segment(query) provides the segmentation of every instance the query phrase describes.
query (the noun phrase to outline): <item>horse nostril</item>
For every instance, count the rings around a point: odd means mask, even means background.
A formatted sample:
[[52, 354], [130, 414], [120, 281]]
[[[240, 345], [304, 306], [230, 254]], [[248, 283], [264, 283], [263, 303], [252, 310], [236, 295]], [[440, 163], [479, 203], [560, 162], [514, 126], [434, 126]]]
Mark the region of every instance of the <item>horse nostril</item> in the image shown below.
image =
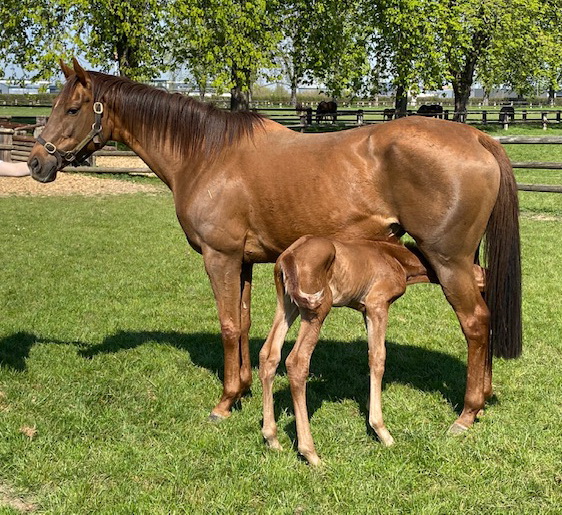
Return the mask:
[[32, 172], [37, 172], [40, 167], [39, 161], [37, 157], [34, 157], [28, 164], [28, 165]]

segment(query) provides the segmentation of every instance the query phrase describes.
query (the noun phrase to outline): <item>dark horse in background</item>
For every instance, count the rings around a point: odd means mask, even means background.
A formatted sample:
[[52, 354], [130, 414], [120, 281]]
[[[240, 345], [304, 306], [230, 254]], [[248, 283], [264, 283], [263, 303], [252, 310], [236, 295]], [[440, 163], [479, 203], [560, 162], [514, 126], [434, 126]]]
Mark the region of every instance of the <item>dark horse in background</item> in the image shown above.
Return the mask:
[[[455, 311], [468, 344], [467, 382], [463, 411], [451, 428], [454, 433], [470, 427], [492, 392], [491, 373], [492, 356], [515, 357], [521, 353], [520, 297], [520, 258], [517, 189], [510, 162], [501, 145], [482, 132], [462, 124], [421, 117], [412, 117], [335, 133], [300, 134], [251, 112], [229, 113], [178, 94], [173, 95], [127, 79], [84, 70], [75, 59], [73, 69], [62, 64], [67, 81], [55, 104], [45, 129], [33, 149], [28, 162], [34, 179], [49, 183], [67, 163], [90, 154], [110, 140], [121, 141], [133, 149], [172, 190], [178, 219], [192, 248], [201, 253], [216, 299], [224, 348], [224, 380], [222, 397], [211, 414], [216, 420], [228, 416], [233, 405], [251, 385], [252, 377], [249, 348], [250, 298], [253, 264], [273, 261], [300, 236], [310, 234], [340, 239], [379, 239], [406, 232], [412, 236], [437, 275], [447, 299]], [[484, 234], [487, 281], [485, 303], [473, 274], [475, 258]]]
[[316, 112], [316, 123], [321, 123], [319, 122], [324, 121], [331, 120], [334, 124], [337, 120], [337, 103], [334, 101], [322, 101], [317, 105]]
[[443, 118], [443, 106], [436, 104], [426, 105], [424, 104], [419, 107], [416, 114], [422, 116], [438, 118]]
[[505, 124], [505, 123], [509, 123], [514, 120], [515, 116], [515, 110], [513, 106], [504, 106], [500, 108], [499, 117], [499, 122]]

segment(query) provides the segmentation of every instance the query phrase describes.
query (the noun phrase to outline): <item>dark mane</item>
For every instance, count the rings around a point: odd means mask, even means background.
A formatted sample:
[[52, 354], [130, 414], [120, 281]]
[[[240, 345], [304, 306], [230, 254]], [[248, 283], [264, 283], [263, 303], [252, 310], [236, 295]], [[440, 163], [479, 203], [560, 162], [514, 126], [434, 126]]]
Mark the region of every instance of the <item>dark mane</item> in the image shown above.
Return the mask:
[[[158, 146], [170, 141], [174, 152], [189, 158], [194, 157], [202, 151], [207, 158], [217, 155], [222, 149], [246, 136], [251, 137], [256, 127], [261, 127], [264, 117], [254, 112], [244, 111], [234, 113], [220, 109], [211, 104], [204, 103], [178, 93], [174, 94], [120, 77], [89, 71], [92, 81], [94, 100], [102, 102], [119, 114], [125, 129]], [[63, 93], [72, 90], [77, 79], [71, 77]]]

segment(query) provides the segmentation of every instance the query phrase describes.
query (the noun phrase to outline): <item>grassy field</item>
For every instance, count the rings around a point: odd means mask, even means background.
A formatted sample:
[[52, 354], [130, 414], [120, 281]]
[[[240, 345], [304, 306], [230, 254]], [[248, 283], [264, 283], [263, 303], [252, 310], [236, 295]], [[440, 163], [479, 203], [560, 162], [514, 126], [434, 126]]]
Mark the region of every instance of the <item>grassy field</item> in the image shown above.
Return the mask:
[[[255, 367], [253, 394], [244, 399], [228, 421], [219, 425], [209, 424], [206, 417], [221, 393], [222, 348], [214, 303], [200, 256], [188, 248], [175, 216], [170, 194], [111, 197], [1, 198], [0, 365], [0, 513], [17, 513], [27, 508], [38, 513], [82, 514], [257, 513], [506, 513], [560, 513], [562, 502], [562, 441], [560, 434], [562, 383], [562, 312], [558, 274], [562, 252], [562, 195], [521, 192], [524, 290], [524, 356], [516, 361], [496, 361], [494, 371], [495, 396], [481, 421], [461, 439], [445, 434], [461, 409], [464, 390], [466, 347], [456, 321], [437, 286], [416, 285], [393, 306], [387, 338], [388, 358], [383, 397], [386, 423], [398, 444], [384, 449], [366, 428], [368, 385], [367, 349], [361, 317], [350, 310], [333, 310], [313, 358], [308, 395], [312, 429], [324, 466], [315, 470], [299, 460], [293, 447], [295, 428], [287, 377], [283, 368], [275, 383], [275, 399], [283, 453], [268, 451], [261, 440], [261, 389]], [[274, 307], [271, 265], [256, 266], [251, 339], [253, 364], [271, 323]], [[533, 160], [531, 147], [508, 147], [521, 160]], [[562, 176], [547, 172], [552, 182], [562, 184]], [[521, 171], [522, 182], [531, 182], [527, 172]]]

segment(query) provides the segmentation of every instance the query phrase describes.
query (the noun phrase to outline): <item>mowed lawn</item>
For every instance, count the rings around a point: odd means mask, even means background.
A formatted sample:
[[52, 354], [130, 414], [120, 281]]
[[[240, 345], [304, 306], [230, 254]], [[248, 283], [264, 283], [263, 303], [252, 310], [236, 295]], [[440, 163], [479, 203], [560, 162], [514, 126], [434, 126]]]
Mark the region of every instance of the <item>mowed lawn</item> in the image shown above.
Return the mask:
[[[450, 437], [446, 431], [461, 410], [464, 391], [466, 347], [455, 317], [437, 286], [415, 285], [392, 307], [387, 340], [388, 356], [383, 396], [385, 420], [397, 444], [384, 449], [367, 429], [368, 370], [365, 334], [360, 315], [344, 308], [331, 312], [312, 360], [308, 399], [313, 434], [324, 465], [316, 470], [299, 459], [293, 447], [296, 432], [286, 371], [282, 367], [275, 384], [275, 401], [283, 452], [268, 451], [261, 438], [261, 391], [257, 371], [257, 356], [272, 319], [275, 303], [271, 264], [256, 266], [251, 341], [254, 375], [253, 394], [244, 398], [228, 421], [214, 426], [206, 418], [221, 394], [222, 348], [215, 306], [201, 258], [189, 248], [175, 218], [171, 196], [138, 194], [108, 197], [0, 198], [0, 459], [0, 513], [16, 513], [26, 508], [39, 513], [81, 514], [256, 513], [506, 513], [560, 513], [562, 502], [562, 342], [562, 321], [560, 263], [562, 256], [562, 195], [521, 192], [524, 296], [524, 354], [519, 360], [494, 362], [495, 396], [480, 421], [463, 437]], [[285, 356], [295, 337], [295, 329], [290, 334]]]

